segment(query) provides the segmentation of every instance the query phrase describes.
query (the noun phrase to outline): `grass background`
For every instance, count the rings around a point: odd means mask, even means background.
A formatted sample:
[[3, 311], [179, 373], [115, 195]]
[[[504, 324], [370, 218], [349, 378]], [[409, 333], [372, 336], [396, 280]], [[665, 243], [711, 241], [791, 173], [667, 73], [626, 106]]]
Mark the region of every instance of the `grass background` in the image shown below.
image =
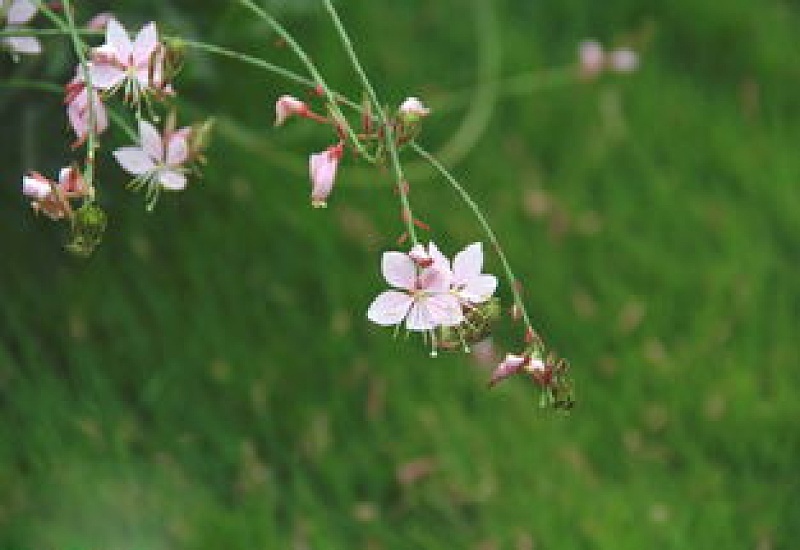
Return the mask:
[[[424, 346], [365, 323], [364, 310], [380, 288], [379, 252], [391, 248], [401, 228], [387, 177], [347, 162], [327, 211], [309, 208], [305, 156], [328, 145], [329, 138], [303, 122], [272, 130], [272, 103], [279, 94], [305, 92], [257, 70], [190, 52], [179, 84], [186, 108], [218, 117], [219, 127], [206, 175], [181, 196], [165, 195], [154, 214], [145, 214], [141, 198], [121, 190], [124, 175], [109, 162], [101, 167], [101, 199], [112, 219], [103, 245], [89, 261], [72, 258], [60, 249], [61, 236], [51, 223], [32, 216], [18, 193], [19, 175], [30, 168], [51, 172], [70, 158], [61, 107], [52, 95], [4, 90], [0, 96], [3, 136], [0, 200], [2, 308], [0, 351], [0, 546], [3, 550], [468, 548], [474, 549], [792, 548], [800, 534], [797, 334], [800, 292], [796, 271], [800, 243], [797, 145], [800, 141], [800, 66], [796, 54], [800, 7], [789, 1], [556, 2], [402, 1], [341, 3], [342, 14], [381, 96], [390, 105], [413, 93], [443, 106], [427, 123], [422, 142], [437, 150], [471, 119], [454, 171], [485, 206], [520, 276], [536, 323], [547, 339], [572, 361], [579, 405], [568, 419], [540, 413], [534, 390], [520, 379], [487, 393], [486, 374], [464, 355], [428, 359]], [[291, 53], [234, 3], [198, 7], [195, 2], [115, 2], [114, 8], [130, 28], [156, 15], [163, 28], [249, 52], [295, 68]], [[634, 75], [558, 85], [495, 98], [490, 77], [518, 75], [574, 63], [577, 43], [587, 36], [641, 50], [642, 70]], [[335, 87], [357, 98], [361, 93], [321, 7], [310, 2], [272, 2], [271, 7], [304, 43]], [[448, 253], [482, 237], [470, 215], [432, 173], [413, 169], [412, 201]], [[47, 58], [0, 66], [3, 76], [21, 73], [63, 82], [72, 62], [65, 42], [49, 40]], [[475, 88], [475, 102], [447, 109], [448, 91]], [[409, 465], [425, 474], [414, 482], [400, 482]], [[495, 338], [500, 348], [514, 344], [503, 327]]]

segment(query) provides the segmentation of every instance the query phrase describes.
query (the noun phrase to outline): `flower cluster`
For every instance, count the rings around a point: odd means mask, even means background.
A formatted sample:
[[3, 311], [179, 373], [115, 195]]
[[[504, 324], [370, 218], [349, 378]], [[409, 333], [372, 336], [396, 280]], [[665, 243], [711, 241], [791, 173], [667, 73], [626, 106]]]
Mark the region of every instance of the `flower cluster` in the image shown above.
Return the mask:
[[610, 70], [617, 73], [629, 73], [638, 69], [639, 63], [639, 58], [636, 52], [629, 48], [617, 48], [610, 51], [606, 52], [601, 44], [594, 40], [585, 40], [579, 44], [579, 57], [581, 74], [586, 78], [593, 78], [597, 76], [605, 70]]
[[[30, 199], [34, 210], [56, 220], [66, 219], [70, 221], [69, 249], [87, 255], [98, 242], [105, 226], [105, 216], [95, 203], [95, 156], [100, 147], [100, 135], [109, 129], [111, 118], [136, 141], [136, 145], [116, 149], [113, 154], [124, 171], [135, 177], [128, 186], [134, 189], [146, 188], [146, 207], [151, 210], [161, 190], [177, 191], [186, 188], [190, 162], [203, 161], [202, 154], [211, 126], [209, 122], [189, 127], [177, 128], [174, 114], [167, 102], [175, 93], [172, 83], [177, 57], [160, 37], [155, 22], [147, 23], [132, 37], [111, 14], [102, 13], [93, 17], [85, 27], [94, 30], [104, 30], [105, 42], [89, 50], [88, 57], [82, 58], [74, 70], [74, 75], [64, 88], [64, 101], [68, 123], [76, 138], [72, 145], [73, 150], [86, 146], [83, 171], [75, 164], [62, 170], [57, 183], [33, 171], [23, 178], [23, 194]], [[1, 0], [8, 25], [18, 25], [30, 19], [36, 11], [36, 4], [23, 0]], [[27, 44], [29, 50], [33, 49], [30, 42], [13, 42], [17, 52]], [[138, 137], [129, 129], [128, 122], [132, 118], [138, 128]], [[164, 119], [166, 123], [160, 132], [151, 121]], [[108, 102], [119, 95], [122, 109]], [[157, 107], [170, 113], [166, 116], [156, 113]]]

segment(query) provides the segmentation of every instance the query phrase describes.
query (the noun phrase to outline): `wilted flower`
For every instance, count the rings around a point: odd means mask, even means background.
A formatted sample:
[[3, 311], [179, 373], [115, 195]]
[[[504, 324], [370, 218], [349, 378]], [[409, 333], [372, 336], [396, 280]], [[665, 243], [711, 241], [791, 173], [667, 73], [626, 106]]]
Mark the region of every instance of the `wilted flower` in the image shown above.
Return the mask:
[[123, 86], [125, 99], [136, 105], [146, 93], [170, 93], [171, 91], [164, 80], [164, 47], [159, 41], [156, 25], [153, 21], [144, 26], [132, 42], [127, 32], [116, 19], [109, 19], [106, 28], [106, 43], [93, 50], [90, 74], [92, 85], [98, 89], [113, 91]]
[[435, 268], [420, 269], [408, 254], [397, 252], [385, 252], [382, 258], [382, 272], [385, 279], [391, 286], [400, 290], [388, 290], [382, 293], [372, 302], [367, 313], [368, 318], [374, 323], [385, 326], [398, 325], [405, 320], [406, 329], [410, 331], [432, 331], [438, 327], [458, 325], [463, 319], [462, 309], [458, 300], [450, 291], [450, 282], [447, 274]]
[[489, 382], [490, 387], [509, 377], [522, 372], [528, 372], [532, 374], [540, 373], [546, 371], [546, 364], [540, 359], [527, 354], [522, 355], [508, 354], [497, 367], [493, 373]]
[[82, 72], [79, 66], [76, 76], [65, 86], [65, 101], [69, 123], [78, 138], [73, 147], [79, 146], [86, 138], [91, 125], [91, 114], [89, 106], [89, 101], [91, 96], [94, 119], [94, 130], [96, 134], [104, 132], [108, 127], [108, 118], [105, 106], [101, 99], [97, 90], [88, 88], [82, 76]]
[[277, 100], [275, 105], [276, 115], [275, 126], [281, 126], [287, 118], [293, 115], [305, 115], [309, 110], [308, 106], [302, 101], [292, 96], [284, 95]]
[[402, 102], [398, 109], [401, 118], [407, 122], [415, 122], [424, 117], [430, 114], [430, 109], [424, 106], [424, 105], [417, 97], [409, 97]]
[[[5, 20], [6, 26], [4, 31], [10, 33], [14, 31], [31, 20], [37, 12], [37, 3], [32, 0], [0, 0], [0, 19]], [[7, 36], [0, 39], [0, 43], [4, 44], [12, 53], [23, 54], [39, 54], [41, 51], [41, 44], [35, 37], [21, 36]]]
[[163, 136], [148, 122], [139, 120], [140, 146], [121, 147], [112, 153], [124, 170], [135, 177], [131, 184], [132, 188], [148, 187], [148, 207], [152, 208], [159, 189], [178, 191], [185, 188], [187, 183], [184, 164], [189, 160], [189, 151], [188, 142], [192, 129], [187, 127], [176, 130], [166, 130]]
[[344, 144], [340, 142], [336, 145], [330, 147], [322, 152], [310, 155], [309, 162], [310, 176], [312, 184], [311, 200], [312, 206], [316, 208], [325, 207], [327, 198], [332, 191], [339, 162], [343, 155], [344, 149]]
[[58, 182], [53, 181], [37, 172], [33, 172], [23, 177], [22, 186], [22, 193], [32, 200], [32, 205], [36, 213], [40, 212], [55, 220], [61, 219], [70, 214], [71, 210], [69, 200], [86, 196], [88, 189], [79, 170], [74, 167], [65, 167], [60, 170]]

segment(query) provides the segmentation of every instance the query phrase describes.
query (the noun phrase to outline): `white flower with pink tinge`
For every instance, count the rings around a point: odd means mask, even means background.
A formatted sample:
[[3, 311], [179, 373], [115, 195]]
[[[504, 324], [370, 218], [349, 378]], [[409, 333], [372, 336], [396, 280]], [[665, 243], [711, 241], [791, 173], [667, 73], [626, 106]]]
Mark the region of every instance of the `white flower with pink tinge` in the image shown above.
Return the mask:
[[464, 319], [461, 305], [457, 297], [450, 292], [450, 282], [448, 274], [434, 268], [420, 268], [408, 254], [397, 252], [385, 252], [382, 259], [382, 272], [386, 281], [397, 290], [387, 290], [377, 296], [368, 309], [367, 316], [372, 322], [384, 326], [398, 325], [405, 321], [406, 330], [430, 332], [441, 326], [454, 326], [460, 324]]
[[161, 93], [172, 93], [163, 80], [164, 48], [158, 39], [157, 27], [153, 21], [143, 27], [132, 42], [127, 32], [116, 19], [109, 19], [106, 28], [106, 43], [93, 50], [90, 76], [93, 86], [99, 89], [114, 91], [122, 86], [125, 99], [135, 104], [148, 92]]
[[[36, 2], [29, 0], [0, 0], [0, 19], [4, 19], [6, 24], [4, 31], [11, 33], [18, 29], [20, 25], [23, 25], [31, 20], [37, 12], [37, 6]], [[37, 54], [41, 53], [41, 44], [35, 37], [21, 36], [9, 36], [0, 39], [0, 43], [4, 44], [11, 52], [19, 54]]]
[[187, 127], [174, 131], [167, 131], [163, 137], [159, 133], [149, 122], [139, 120], [140, 146], [131, 146], [119, 148], [112, 153], [124, 170], [135, 177], [130, 186], [137, 188], [148, 185], [149, 208], [151, 208], [160, 189], [175, 191], [183, 190], [187, 183], [184, 164], [188, 161], [189, 155], [188, 139], [192, 128]]

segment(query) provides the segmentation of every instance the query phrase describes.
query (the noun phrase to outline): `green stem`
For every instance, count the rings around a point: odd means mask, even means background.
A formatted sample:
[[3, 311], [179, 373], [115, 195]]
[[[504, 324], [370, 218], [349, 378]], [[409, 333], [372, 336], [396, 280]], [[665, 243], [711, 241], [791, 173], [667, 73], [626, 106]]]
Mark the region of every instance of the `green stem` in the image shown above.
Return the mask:
[[87, 133], [87, 153], [84, 174], [84, 179], [88, 188], [88, 195], [87, 199], [90, 203], [94, 201], [94, 187], [93, 182], [95, 158], [96, 151], [99, 145], [96, 134], [96, 116], [92, 94], [94, 93], [87, 61], [84, 49], [86, 45], [81, 39], [74, 18], [73, 8], [71, 0], [63, 0], [64, 20], [59, 17], [43, 2], [38, 3], [40, 9], [57, 27], [69, 35], [75, 52], [79, 60], [80, 70], [87, 90], [88, 100], [89, 127]]
[[384, 140], [388, 150], [393, 167], [397, 189], [401, 204], [403, 221], [406, 225], [406, 229], [413, 245], [419, 244], [414, 225], [414, 217], [407, 194], [406, 183], [400, 160], [392, 124], [388, 121], [382, 105], [362, 66], [354, 49], [350, 38], [330, 0], [324, 0], [324, 4], [331, 18], [347, 54], [373, 105], [379, 121], [384, 130]]
[[534, 337], [539, 338], [531, 322], [518, 287], [518, 280], [512, 270], [505, 253], [485, 215], [466, 190], [459, 183], [451, 173], [432, 155], [415, 142], [411, 142], [410, 147], [437, 170], [460, 196], [476, 218], [496, 251], [500, 260], [516, 306], [520, 310], [525, 325], [532, 333]]
[[338, 95], [332, 91], [304, 49], [297, 43], [289, 32], [275, 19], [251, 0], [238, 0], [240, 4], [249, 9], [271, 27], [299, 58], [309, 72], [313, 80], [313, 86], [319, 86], [326, 97], [335, 120], [343, 123], [343, 129], [348, 135], [352, 144], [361, 155], [370, 162], [374, 163], [376, 159], [365, 150], [353, 129], [347, 122], [338, 105], [337, 101]]
[[[0, 30], [0, 38], [9, 37], [26, 37], [30, 36], [35, 37], [60, 36], [68, 36], [72, 33], [68, 30], [60, 28], [41, 29], [21, 28], [10, 29]], [[76, 31], [79, 35], [88, 36], [96, 36], [101, 37], [105, 34], [101, 31], [99, 31], [84, 29], [76, 29]]]

